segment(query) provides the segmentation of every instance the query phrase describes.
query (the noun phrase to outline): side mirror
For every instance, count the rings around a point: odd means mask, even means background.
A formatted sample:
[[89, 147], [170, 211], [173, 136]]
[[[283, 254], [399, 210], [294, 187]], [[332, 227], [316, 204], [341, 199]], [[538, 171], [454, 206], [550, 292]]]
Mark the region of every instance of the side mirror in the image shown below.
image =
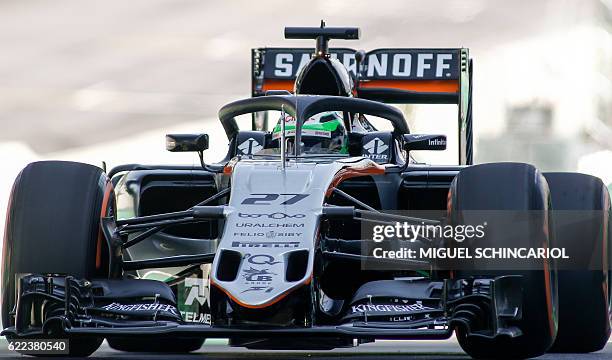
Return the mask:
[[209, 148], [209, 138], [207, 134], [166, 134], [166, 150], [172, 152], [202, 152]]
[[403, 149], [408, 152], [414, 150], [446, 150], [447, 139], [445, 135], [417, 134], [405, 134], [402, 136], [403, 142]]

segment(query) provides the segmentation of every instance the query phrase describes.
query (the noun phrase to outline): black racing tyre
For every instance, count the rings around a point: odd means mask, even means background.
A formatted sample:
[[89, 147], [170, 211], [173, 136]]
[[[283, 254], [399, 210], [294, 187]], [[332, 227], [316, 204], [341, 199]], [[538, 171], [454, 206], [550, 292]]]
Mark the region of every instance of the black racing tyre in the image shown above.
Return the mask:
[[[549, 222], [550, 195], [546, 181], [539, 171], [531, 165], [519, 163], [493, 163], [472, 166], [461, 170], [452, 183], [449, 195], [449, 210], [450, 220], [452, 224], [487, 223], [486, 237], [468, 240], [455, 246], [492, 248], [538, 248], [555, 244], [551, 235], [552, 226]], [[490, 337], [469, 335], [465, 326], [456, 326], [457, 339], [463, 350], [474, 358], [493, 359], [518, 359], [534, 357], [544, 354], [554, 342], [557, 330], [556, 322], [558, 305], [556, 268], [554, 262], [547, 259], [535, 261], [525, 268], [518, 268], [510, 262], [491, 261], [474, 259], [461, 262], [454, 272], [455, 278], [491, 278], [504, 275], [522, 275], [522, 317], [517, 320], [509, 320], [509, 325], [520, 329], [522, 334], [516, 337], [504, 336]]]
[[190, 338], [160, 337], [154, 337], [150, 338], [107, 338], [107, 341], [110, 347], [116, 350], [128, 352], [144, 352], [167, 353], [186, 353], [195, 351], [201, 348], [205, 340], [206, 339]]
[[557, 246], [565, 248], [572, 261], [571, 266], [561, 268], [559, 272], [559, 328], [557, 338], [550, 351], [555, 352], [586, 353], [600, 350], [606, 345], [611, 333], [610, 320], [609, 277], [609, 262], [607, 250], [610, 249], [609, 231], [609, 221], [610, 199], [607, 189], [599, 178], [577, 173], [548, 173], [544, 175], [549, 185], [552, 198], [554, 222]]
[[[46, 273], [69, 274], [79, 278], [108, 277], [108, 268], [103, 267], [102, 254], [103, 250], [100, 226], [100, 217], [112, 214], [114, 205], [114, 196], [108, 179], [100, 168], [82, 163], [55, 161], [42, 161], [29, 164], [18, 175], [13, 186], [7, 212], [2, 268], [2, 324], [4, 328], [14, 325], [14, 317], [11, 313], [15, 305], [15, 275], [22, 273], [48, 274]], [[71, 339], [69, 346], [71, 356], [88, 356], [98, 348], [103, 339], [96, 337], [80, 338]]]

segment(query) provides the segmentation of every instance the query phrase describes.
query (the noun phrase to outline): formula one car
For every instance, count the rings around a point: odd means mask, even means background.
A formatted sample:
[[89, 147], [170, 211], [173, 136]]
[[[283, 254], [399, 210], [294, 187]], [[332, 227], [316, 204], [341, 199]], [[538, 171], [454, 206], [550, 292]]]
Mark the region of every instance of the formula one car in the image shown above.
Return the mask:
[[[199, 349], [206, 338], [228, 338], [231, 345], [259, 349], [327, 349], [350, 346], [381, 339], [447, 339], [455, 333], [462, 348], [474, 358], [526, 358], [549, 352], [590, 352], [603, 348], [610, 334], [609, 233], [610, 196], [599, 178], [573, 173], [542, 173], [531, 165], [519, 163], [472, 164], [471, 63], [467, 49], [382, 49], [369, 52], [328, 48], [329, 39], [358, 39], [358, 28], [285, 28], [286, 38], [316, 39], [316, 49], [259, 48], [252, 51], [253, 97], [223, 106], [218, 116], [230, 142], [226, 159], [206, 165], [201, 154], [208, 148], [208, 135], [167, 135], [167, 150], [198, 152], [202, 166], [123, 165], [108, 171], [82, 163], [47, 161], [31, 163], [16, 178], [9, 202], [2, 261], [2, 334], [12, 341], [32, 339], [69, 339], [68, 355], [89, 356], [106, 339], [113, 348], [128, 351], [190, 352]], [[439, 166], [416, 163], [409, 154], [415, 151], [446, 149], [446, 135], [410, 133], [404, 114], [391, 104], [456, 104], [458, 111], [459, 165]], [[479, 248], [564, 248], [576, 255], [570, 269], [545, 256], [520, 267], [515, 259], [494, 261], [479, 258], [414, 260], [408, 257], [377, 256], [380, 252], [458, 250], [468, 253]], [[464, 239], [421, 235], [410, 241], [374, 241], [371, 227], [398, 223], [464, 228], [478, 223], [488, 225], [483, 237]], [[373, 118], [386, 120], [392, 129], [385, 131], [374, 127]], [[241, 129], [236, 119], [247, 114], [250, 129]]]

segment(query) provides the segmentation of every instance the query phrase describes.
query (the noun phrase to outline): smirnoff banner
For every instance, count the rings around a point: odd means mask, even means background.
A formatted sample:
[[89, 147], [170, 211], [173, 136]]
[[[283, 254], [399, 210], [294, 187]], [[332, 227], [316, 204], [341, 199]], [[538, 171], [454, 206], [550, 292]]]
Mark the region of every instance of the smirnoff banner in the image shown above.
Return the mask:
[[[398, 80], [459, 80], [460, 66], [460, 49], [377, 49], [366, 54], [361, 75], [363, 79]], [[315, 49], [299, 48], [264, 48], [263, 53], [263, 79], [291, 80], [296, 77], [300, 69], [308, 63]], [[356, 71], [355, 50], [344, 48], [330, 49], [330, 56], [338, 60], [354, 75]]]

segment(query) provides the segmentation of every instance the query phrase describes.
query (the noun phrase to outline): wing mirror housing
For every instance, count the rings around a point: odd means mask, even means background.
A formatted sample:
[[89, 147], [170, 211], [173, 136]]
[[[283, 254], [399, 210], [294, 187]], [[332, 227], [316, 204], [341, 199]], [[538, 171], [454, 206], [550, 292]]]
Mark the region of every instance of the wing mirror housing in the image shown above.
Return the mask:
[[402, 147], [405, 151], [409, 152], [413, 150], [432, 150], [437, 151], [442, 150], [446, 150], [447, 140], [446, 135], [420, 134], [404, 134], [402, 137], [403, 141], [403, 145]]
[[209, 148], [209, 136], [206, 134], [166, 134], [166, 150], [172, 152], [202, 152]]

